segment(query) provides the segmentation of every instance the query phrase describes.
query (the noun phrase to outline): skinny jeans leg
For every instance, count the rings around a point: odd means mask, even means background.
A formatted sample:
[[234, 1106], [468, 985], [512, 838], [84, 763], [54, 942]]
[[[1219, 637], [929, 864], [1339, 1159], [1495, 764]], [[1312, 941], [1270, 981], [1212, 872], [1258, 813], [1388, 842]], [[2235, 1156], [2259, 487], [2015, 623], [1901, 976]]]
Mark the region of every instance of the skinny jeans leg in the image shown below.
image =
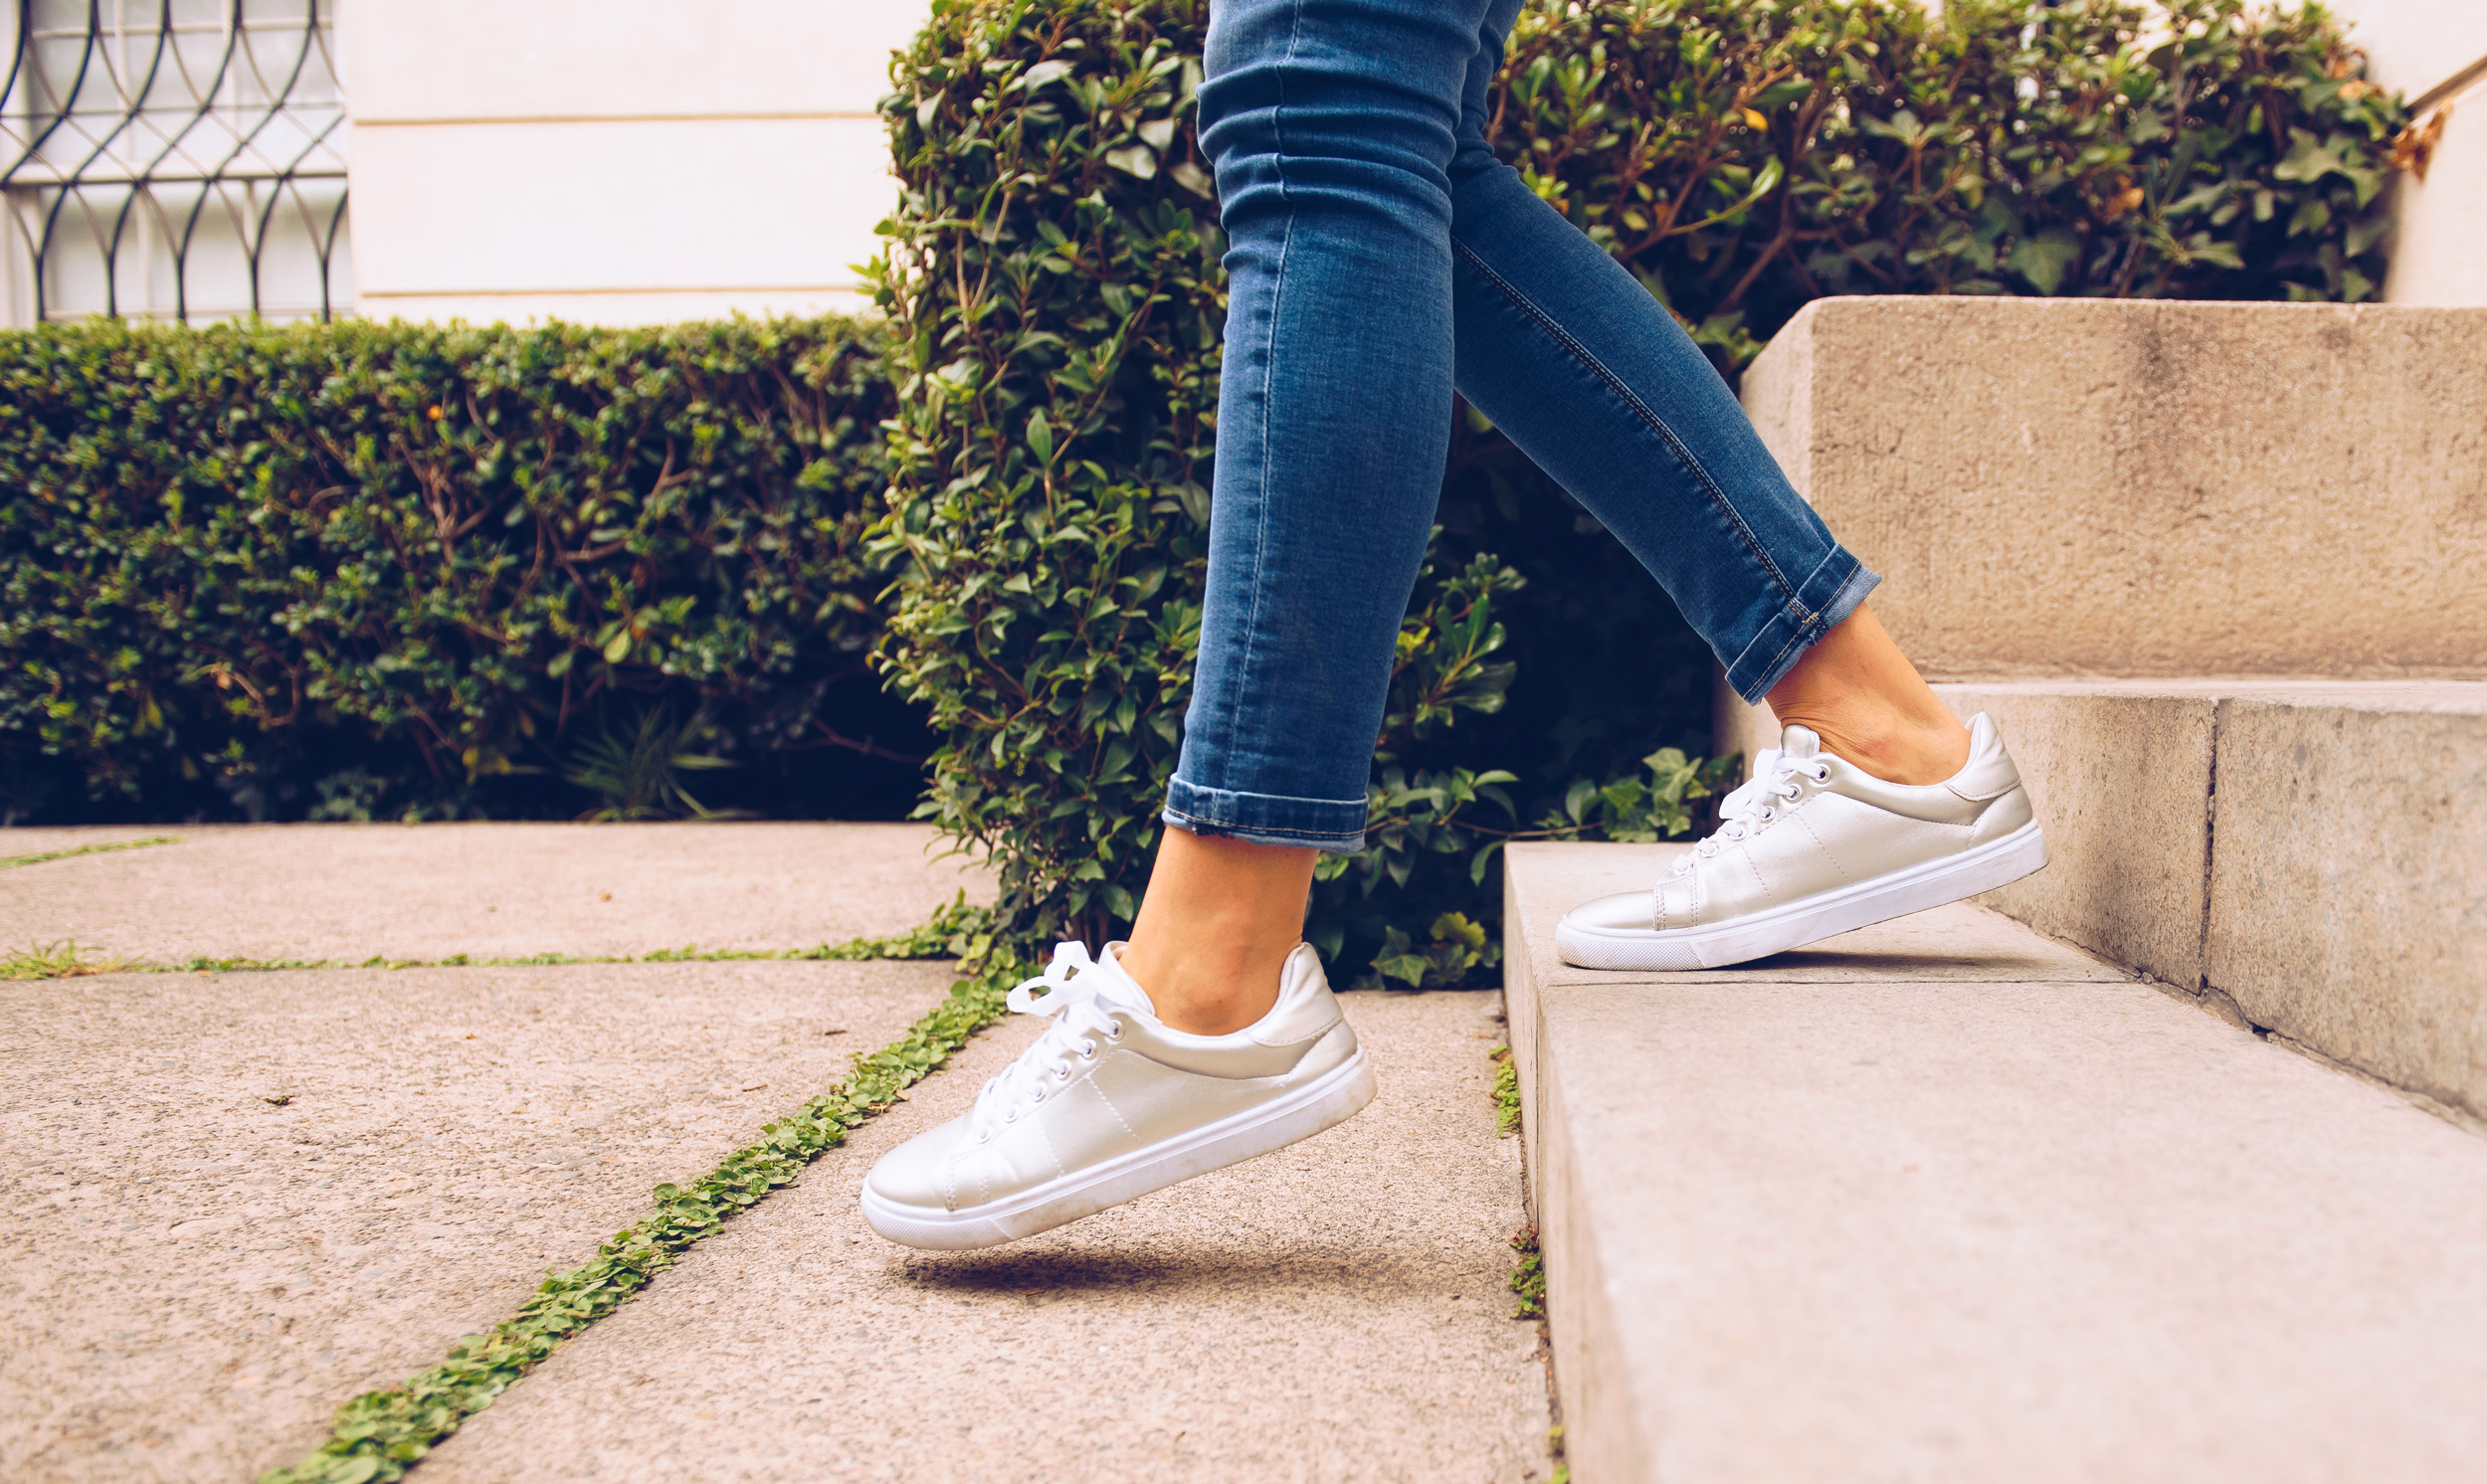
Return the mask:
[[1164, 818], [1192, 832], [1347, 852], [1363, 845], [1366, 783], [1395, 658], [1395, 642], [1438, 500], [1454, 386], [1618, 535], [1665, 586], [1748, 699], [1762, 695], [1815, 640], [1854, 609], [1877, 580], [1843, 550], [1789, 484], [1702, 354], [1635, 280], [1495, 160], [1483, 137], [1486, 98], [1518, 0], [1220, 0], [1213, 13], [1201, 106], [1204, 148], [1215, 163], [1229, 248], [1230, 294], [1201, 651], [1186, 738]]

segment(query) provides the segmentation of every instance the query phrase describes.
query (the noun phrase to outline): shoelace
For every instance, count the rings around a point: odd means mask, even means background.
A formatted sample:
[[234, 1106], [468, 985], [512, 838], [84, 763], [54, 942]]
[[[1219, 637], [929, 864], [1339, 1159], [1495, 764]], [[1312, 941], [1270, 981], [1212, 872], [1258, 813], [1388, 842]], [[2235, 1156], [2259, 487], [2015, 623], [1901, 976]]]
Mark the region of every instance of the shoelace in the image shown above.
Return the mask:
[[1680, 875], [1691, 870], [1696, 859], [1715, 856], [1725, 843], [1742, 839], [1775, 817], [1778, 804], [1796, 801], [1803, 793], [1796, 780], [1802, 776], [1819, 784], [1829, 779], [1829, 768], [1817, 759], [1791, 758], [1775, 747], [1758, 752], [1754, 777], [1721, 800], [1721, 828], [1675, 861], [1671, 872]]
[[1121, 1039], [1122, 1025], [1098, 1002], [1098, 984], [1102, 977], [1082, 942], [1059, 942], [1045, 973], [1015, 986], [1005, 1001], [1011, 1012], [1057, 1019], [1012, 1065], [988, 1081], [980, 1091], [970, 1117], [979, 1142], [989, 1139], [998, 1124], [1014, 1123], [1055, 1088], [1069, 1082], [1078, 1063], [1094, 1060], [1103, 1045]]

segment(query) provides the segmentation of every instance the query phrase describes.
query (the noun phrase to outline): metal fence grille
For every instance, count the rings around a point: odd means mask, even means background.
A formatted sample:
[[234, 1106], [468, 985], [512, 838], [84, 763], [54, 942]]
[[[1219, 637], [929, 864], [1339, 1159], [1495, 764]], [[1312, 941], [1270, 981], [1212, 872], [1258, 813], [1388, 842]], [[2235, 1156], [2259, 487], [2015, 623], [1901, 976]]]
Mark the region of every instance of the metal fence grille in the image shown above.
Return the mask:
[[273, 318], [328, 317], [351, 309], [353, 298], [346, 218], [346, 114], [333, 58], [334, 0], [16, 0], [17, 40], [0, 113], [10, 322], [21, 325], [98, 313], [196, 322], [252, 314]]

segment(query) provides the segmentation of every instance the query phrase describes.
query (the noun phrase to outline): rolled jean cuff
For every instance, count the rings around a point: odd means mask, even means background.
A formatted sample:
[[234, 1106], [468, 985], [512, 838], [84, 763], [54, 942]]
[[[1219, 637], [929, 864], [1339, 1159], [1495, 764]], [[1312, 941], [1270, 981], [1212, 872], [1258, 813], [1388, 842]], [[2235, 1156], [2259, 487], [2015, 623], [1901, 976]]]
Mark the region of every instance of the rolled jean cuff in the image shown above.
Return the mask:
[[1746, 702], [1757, 705], [1828, 630], [1848, 618], [1882, 579], [1835, 543], [1831, 551], [1800, 587], [1795, 600], [1783, 608], [1727, 668], [1728, 682]]
[[1257, 844], [1312, 848], [1329, 853], [1355, 853], [1365, 848], [1366, 799], [1322, 800], [1206, 789], [1177, 778], [1170, 782], [1168, 800], [1162, 817], [1167, 824], [1197, 835], [1235, 838]]

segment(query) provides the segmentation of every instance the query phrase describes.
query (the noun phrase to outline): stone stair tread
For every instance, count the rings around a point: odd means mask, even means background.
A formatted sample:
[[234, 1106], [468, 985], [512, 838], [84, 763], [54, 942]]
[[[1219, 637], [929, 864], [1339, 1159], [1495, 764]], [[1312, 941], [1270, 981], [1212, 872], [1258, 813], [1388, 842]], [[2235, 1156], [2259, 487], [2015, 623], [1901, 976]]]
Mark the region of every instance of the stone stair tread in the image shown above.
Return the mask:
[[[1732, 975], [1601, 977], [1556, 968], [1552, 924], [1582, 894], [1637, 887], [1672, 846], [1515, 845], [1507, 863], [1507, 974], [1568, 1438], [1579, 1476], [1598, 1480], [2444, 1479], [2469, 1475], [2487, 1447], [2487, 1142], [1980, 908], [1962, 906], [1818, 945], [1844, 964], [1836, 981], [1767, 960]], [[1982, 979], [1953, 972], [1982, 958], [2022, 968]]]

